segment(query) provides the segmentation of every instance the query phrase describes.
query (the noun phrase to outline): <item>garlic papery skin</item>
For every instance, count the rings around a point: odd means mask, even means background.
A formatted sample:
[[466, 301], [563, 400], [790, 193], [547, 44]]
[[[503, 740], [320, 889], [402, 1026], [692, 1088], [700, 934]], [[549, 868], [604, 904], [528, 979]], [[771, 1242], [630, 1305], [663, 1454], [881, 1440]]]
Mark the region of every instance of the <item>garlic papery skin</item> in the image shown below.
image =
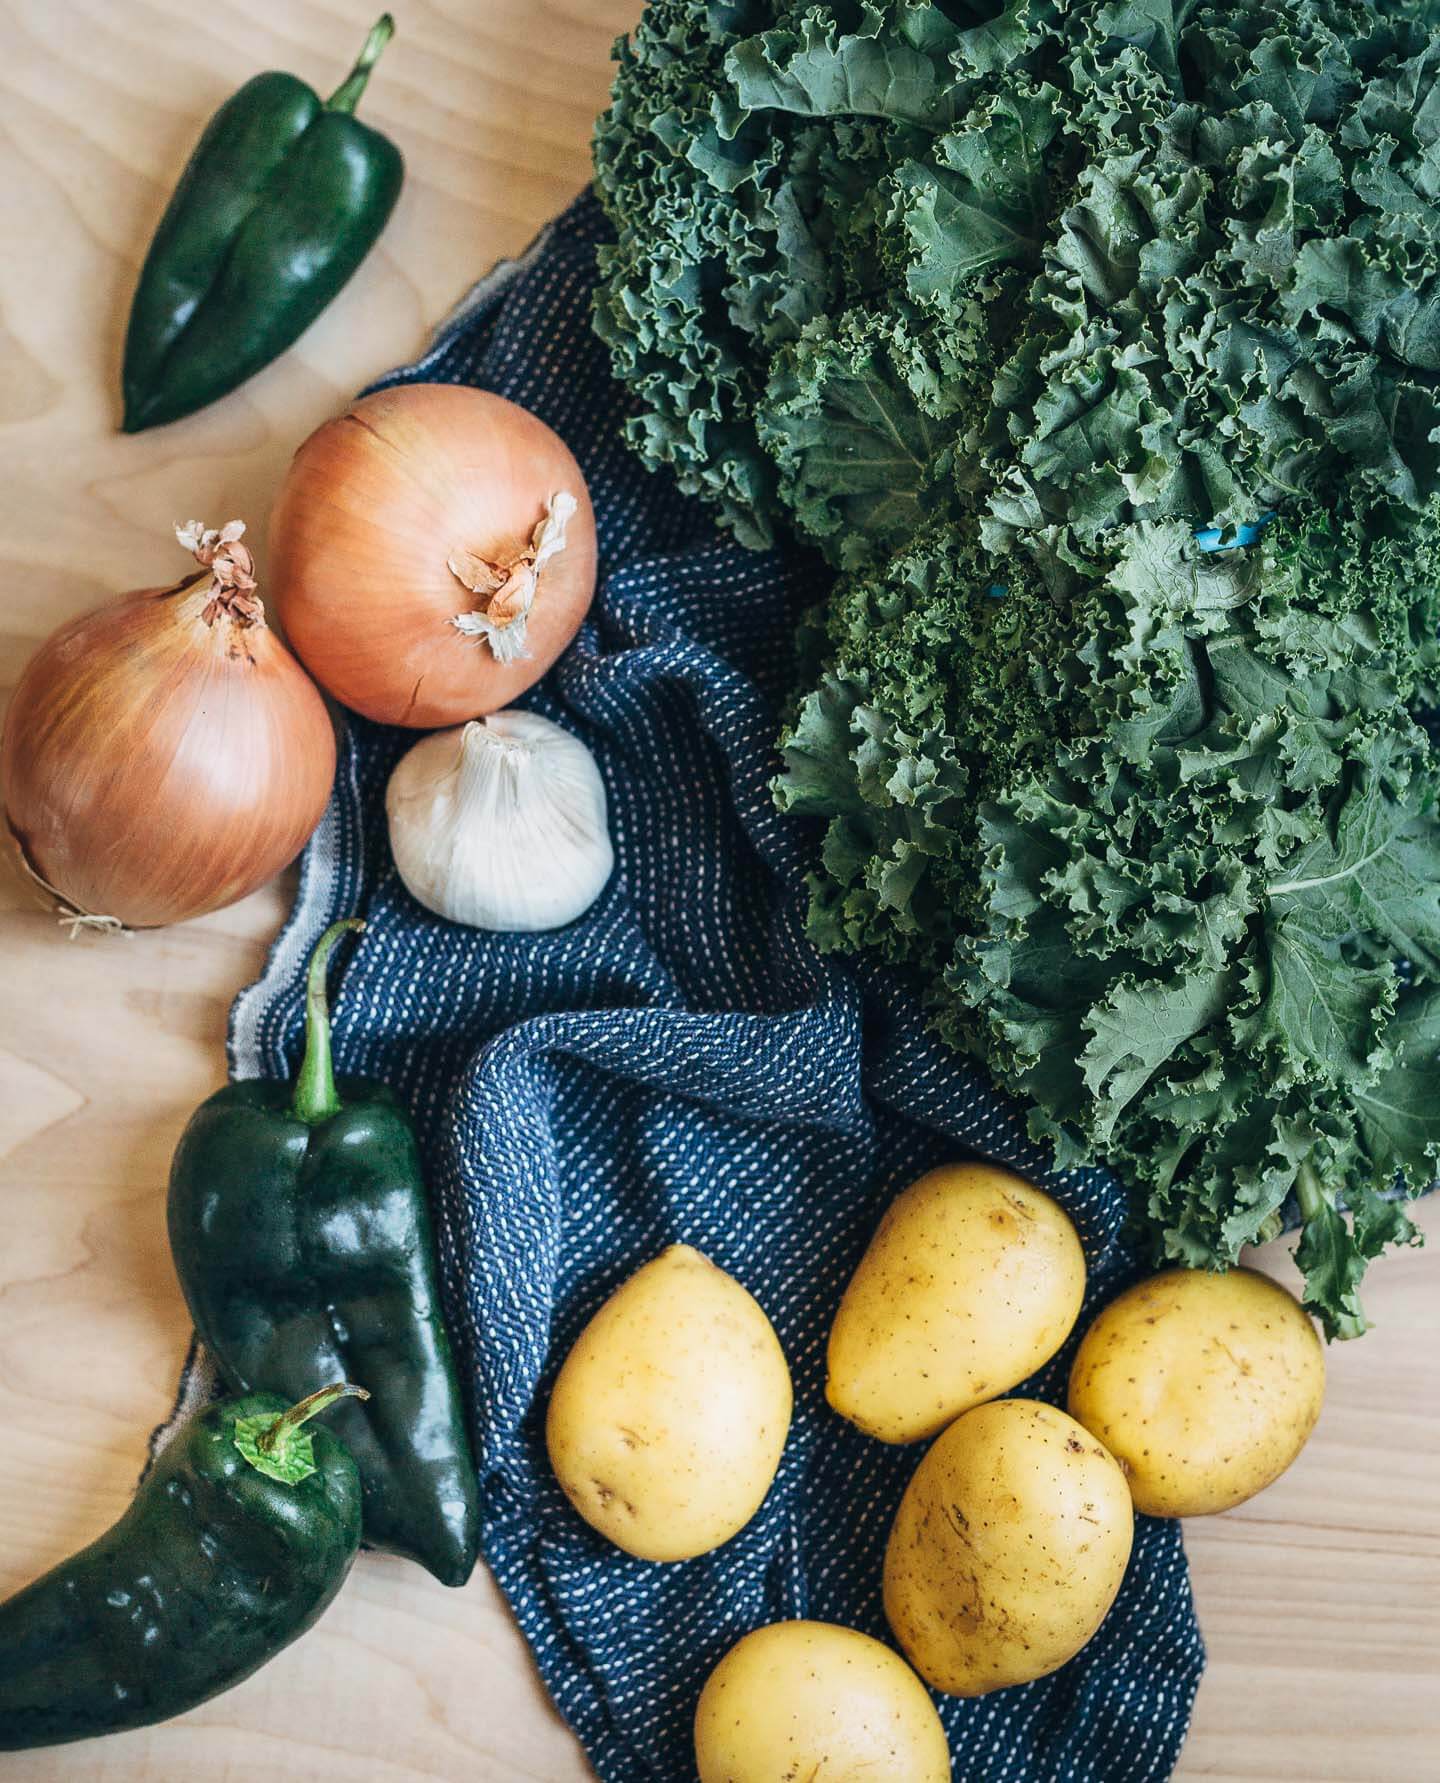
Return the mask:
[[501, 932], [537, 932], [561, 927], [582, 915], [602, 892], [614, 866], [604, 784], [592, 754], [582, 742], [553, 722], [528, 711], [510, 709], [425, 737], [402, 758], [387, 784], [386, 807], [392, 853], [402, 881], [418, 902], [437, 915], [466, 926]]

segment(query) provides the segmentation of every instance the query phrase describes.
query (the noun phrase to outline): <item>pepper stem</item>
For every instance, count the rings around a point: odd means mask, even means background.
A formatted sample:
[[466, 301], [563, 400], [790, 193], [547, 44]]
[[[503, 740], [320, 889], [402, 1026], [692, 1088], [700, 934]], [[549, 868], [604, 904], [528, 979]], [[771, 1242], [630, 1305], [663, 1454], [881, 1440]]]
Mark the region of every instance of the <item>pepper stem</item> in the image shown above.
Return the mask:
[[370, 1393], [362, 1387], [342, 1381], [331, 1384], [312, 1393], [275, 1419], [273, 1423], [257, 1438], [257, 1447], [263, 1454], [273, 1455], [278, 1445], [307, 1421], [343, 1398], [369, 1399]]
[[256, 1470], [272, 1480], [288, 1486], [298, 1485], [318, 1471], [311, 1437], [301, 1428], [307, 1420], [344, 1398], [369, 1399], [366, 1389], [341, 1381], [319, 1389], [280, 1415], [260, 1414], [236, 1419], [232, 1435], [239, 1454]]
[[329, 957], [338, 939], [347, 931], [363, 932], [363, 919], [351, 918], [339, 920], [323, 933], [312, 954], [308, 972], [306, 1002], [306, 1045], [292, 1100], [292, 1112], [298, 1119], [312, 1125], [330, 1118], [340, 1111], [341, 1105], [334, 1078], [326, 979]]
[[326, 103], [325, 110], [332, 112], [353, 113], [366, 88], [371, 72], [395, 31], [395, 22], [387, 12], [377, 22], [368, 35], [359, 57], [346, 79]]

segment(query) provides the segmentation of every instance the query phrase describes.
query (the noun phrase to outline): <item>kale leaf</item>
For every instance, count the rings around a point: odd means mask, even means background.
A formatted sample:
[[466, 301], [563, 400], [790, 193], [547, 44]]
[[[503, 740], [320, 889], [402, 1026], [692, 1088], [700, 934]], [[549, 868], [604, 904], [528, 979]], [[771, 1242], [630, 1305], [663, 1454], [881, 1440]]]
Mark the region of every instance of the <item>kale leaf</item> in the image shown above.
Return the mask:
[[[825, 648], [785, 737], [781, 805], [824, 820], [809, 921], [820, 946], [875, 949], [917, 977], [941, 1032], [1027, 1100], [1058, 1158], [1106, 1157], [1130, 1183], [1162, 1254], [1223, 1267], [1298, 1204], [1309, 1302], [1333, 1335], [1363, 1328], [1356, 1288], [1368, 1257], [1415, 1234], [1394, 1189], [1419, 1192], [1440, 1159], [1440, 761], [1426, 726], [1440, 675], [1440, 7], [1397, 0], [1011, 0], [650, 0], [596, 138], [597, 179], [617, 234], [603, 254], [595, 323], [637, 399], [630, 438], [755, 545], [792, 529], [819, 544], [838, 571], [820, 626]], [[1194, 532], [1264, 521], [1260, 542], [1207, 554]]]

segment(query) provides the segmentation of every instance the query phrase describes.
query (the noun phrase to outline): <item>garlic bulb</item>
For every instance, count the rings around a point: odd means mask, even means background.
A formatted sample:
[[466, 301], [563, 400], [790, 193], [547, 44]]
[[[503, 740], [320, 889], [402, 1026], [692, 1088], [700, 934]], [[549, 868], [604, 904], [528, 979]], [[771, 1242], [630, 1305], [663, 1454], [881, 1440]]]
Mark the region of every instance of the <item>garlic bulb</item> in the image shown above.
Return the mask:
[[393, 857], [403, 882], [420, 904], [448, 920], [489, 931], [528, 932], [557, 928], [579, 917], [598, 897], [614, 867], [604, 785], [591, 752], [563, 728], [533, 713], [510, 709], [425, 737], [402, 758], [387, 785], [386, 806]]

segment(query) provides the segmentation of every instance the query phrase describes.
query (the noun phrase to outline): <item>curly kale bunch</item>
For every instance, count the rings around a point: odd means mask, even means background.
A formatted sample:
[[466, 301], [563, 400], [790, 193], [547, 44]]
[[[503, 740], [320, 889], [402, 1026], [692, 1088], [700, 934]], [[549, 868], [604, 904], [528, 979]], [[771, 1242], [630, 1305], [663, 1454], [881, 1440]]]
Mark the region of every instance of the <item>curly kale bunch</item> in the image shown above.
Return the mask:
[[[1160, 0], [1020, 0], [1010, 7], [930, 0], [651, 0], [597, 139], [598, 178], [619, 239], [606, 254], [596, 322], [639, 401], [631, 437], [756, 544], [786, 525], [818, 542], [841, 572], [823, 621], [824, 649], [787, 740], [782, 803], [828, 820], [810, 921], [822, 946], [874, 947], [919, 972], [940, 1029], [1028, 1099], [1061, 1160], [1103, 1155], [1128, 1177], [1166, 1255], [1224, 1265], [1298, 1194], [1309, 1301], [1333, 1334], [1364, 1328], [1356, 1290], [1367, 1257], [1414, 1232], [1393, 1188], [1428, 1184], [1440, 1146], [1440, 760], [1423, 725], [1440, 674], [1440, 45], [1428, 6], [1332, 0], [1243, 5]], [[1257, 545], [1207, 554], [1194, 529], [1237, 529], [1274, 515]]]

